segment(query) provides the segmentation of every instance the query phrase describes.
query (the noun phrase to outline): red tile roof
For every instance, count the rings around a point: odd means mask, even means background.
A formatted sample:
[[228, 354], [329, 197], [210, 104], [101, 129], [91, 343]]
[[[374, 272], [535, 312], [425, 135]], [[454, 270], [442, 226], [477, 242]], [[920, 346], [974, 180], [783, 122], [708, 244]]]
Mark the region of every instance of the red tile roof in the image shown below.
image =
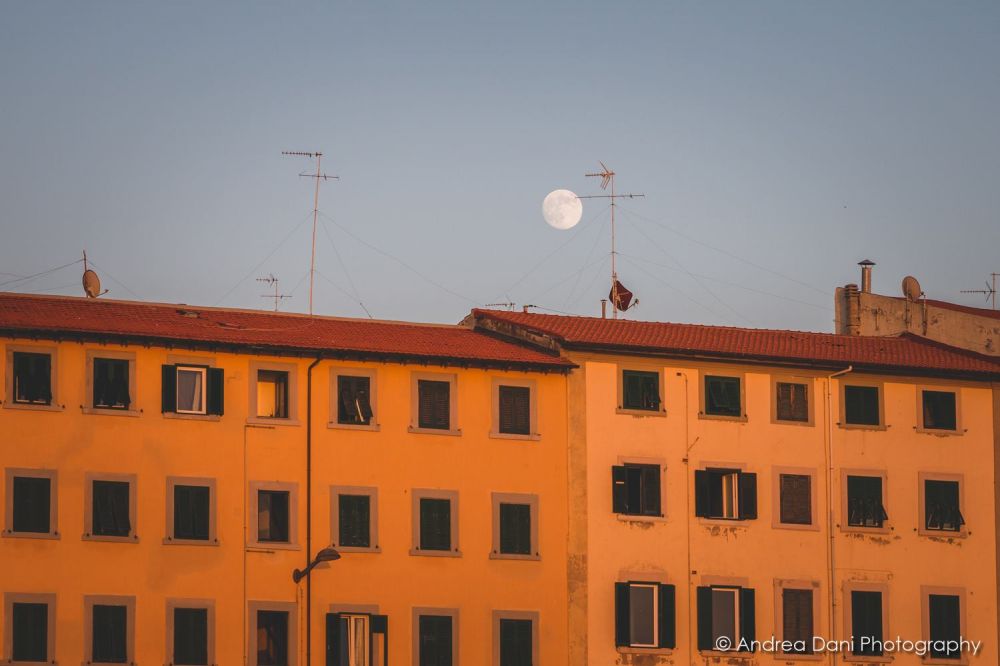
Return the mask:
[[554, 354], [462, 326], [379, 321], [245, 310], [200, 307], [141, 302], [0, 293], [0, 333], [8, 335], [144, 342], [155, 344], [239, 349], [265, 352], [338, 357], [371, 358], [493, 367], [563, 370], [573, 367], [570, 362]]
[[494, 323], [500, 333], [510, 326], [550, 337], [565, 349], [603, 350], [621, 353], [647, 354], [772, 362], [803, 366], [866, 369], [897, 373], [971, 376], [1000, 379], [1000, 360], [907, 334], [891, 337], [849, 336], [822, 333], [740, 328], [553, 315], [476, 309], [472, 314], [478, 325]]

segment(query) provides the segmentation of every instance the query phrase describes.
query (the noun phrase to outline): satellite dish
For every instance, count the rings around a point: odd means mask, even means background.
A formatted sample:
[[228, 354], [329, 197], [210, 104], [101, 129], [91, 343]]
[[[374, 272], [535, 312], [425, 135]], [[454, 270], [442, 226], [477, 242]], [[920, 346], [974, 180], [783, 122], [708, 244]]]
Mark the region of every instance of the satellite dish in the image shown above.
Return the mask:
[[917, 301], [922, 297], [923, 293], [917, 279], [912, 276], [906, 276], [902, 282], [902, 292], [906, 299], [910, 301]]
[[573, 227], [580, 221], [582, 214], [582, 202], [576, 194], [568, 190], [560, 189], [549, 193], [543, 201], [542, 208], [543, 217], [548, 224], [556, 229], [567, 230]]
[[102, 293], [100, 280], [95, 271], [89, 269], [84, 272], [82, 280], [83, 288], [88, 298], [96, 298]]

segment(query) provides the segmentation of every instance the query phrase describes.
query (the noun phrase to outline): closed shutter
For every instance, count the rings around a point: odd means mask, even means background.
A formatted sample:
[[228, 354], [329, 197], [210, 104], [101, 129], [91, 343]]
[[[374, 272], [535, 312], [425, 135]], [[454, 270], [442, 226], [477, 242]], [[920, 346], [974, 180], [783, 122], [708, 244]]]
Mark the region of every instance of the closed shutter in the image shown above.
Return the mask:
[[220, 368], [207, 368], [207, 403], [206, 410], [208, 414], [220, 416], [224, 414], [224, 387], [225, 383], [224, 370]]
[[500, 386], [498, 391], [499, 395], [499, 433], [526, 435], [531, 434], [531, 391], [529, 387], [507, 386]]
[[164, 413], [172, 413], [176, 411], [176, 398], [177, 388], [176, 365], [163, 365], [161, 368], [161, 411]]
[[130, 486], [129, 482], [105, 481], [94, 481], [92, 488], [92, 531], [94, 535], [103, 536], [129, 536], [131, 532], [130, 507]]
[[[882, 625], [882, 596], [880, 592], [868, 591], [851, 591], [852, 615], [852, 634], [855, 638], [855, 655], [878, 656], [882, 655], [881, 642], [883, 638]], [[868, 641], [861, 641], [862, 637], [869, 637]]]
[[12, 613], [10, 638], [12, 642], [11, 657], [13, 662], [43, 662], [48, 661], [48, 605], [43, 603], [13, 603], [11, 607]]
[[645, 515], [657, 516], [661, 515], [660, 467], [657, 465], [642, 465], [642, 479], [641, 486], [642, 490], [641, 509], [641, 513]]
[[626, 582], [619, 582], [615, 584], [615, 642], [616, 646], [630, 646], [630, 585]]
[[712, 622], [713, 618], [712, 605], [712, 588], [708, 586], [697, 587], [697, 646], [699, 650], [712, 650], [715, 648]]
[[878, 387], [860, 386], [844, 386], [844, 411], [846, 423], [857, 425], [879, 425], [880, 419]]
[[757, 512], [757, 478], [755, 473], [748, 473], [740, 472], [738, 476], [739, 516], [740, 520], [756, 519], [758, 515]]
[[106, 605], [93, 605], [92, 610], [92, 653], [90, 662], [123, 663], [127, 661], [127, 610], [126, 606]]
[[451, 536], [451, 503], [449, 499], [420, 498], [420, 549], [427, 550], [447, 551], [452, 549]]
[[628, 472], [625, 466], [612, 466], [612, 488], [613, 512], [617, 514], [626, 514], [628, 511]]
[[928, 597], [930, 640], [934, 642], [941, 642], [945, 644], [932, 646], [932, 657], [951, 659], [956, 659], [960, 657], [960, 650], [949, 650], [946, 642], [951, 641], [957, 644], [961, 637], [960, 612], [960, 597], [956, 595], [938, 595], [932, 594]]
[[210, 488], [206, 486], [192, 486], [176, 485], [174, 489], [174, 539], [208, 540], [209, 536], [210, 508]]
[[776, 416], [778, 420], [800, 422], [805, 422], [809, 421], [808, 404], [808, 388], [807, 384], [777, 382], [777, 405]]
[[173, 657], [172, 663], [178, 666], [208, 666], [208, 611], [204, 608], [174, 608], [174, 634]]
[[13, 532], [49, 533], [51, 528], [50, 522], [51, 500], [51, 482], [49, 478], [37, 477], [13, 477]]
[[418, 380], [418, 426], [422, 428], [446, 430], [450, 429], [450, 382], [444, 381]]
[[804, 644], [789, 651], [808, 654], [812, 652], [813, 622], [813, 591], [808, 589], [802, 589], [784, 588], [782, 592], [782, 604], [783, 614], [782, 618], [783, 640], [793, 642], [793, 643], [800, 641]]
[[420, 666], [453, 666], [453, 635], [452, 618], [448, 616], [423, 615], [419, 617], [418, 625], [419, 635], [418, 645]]
[[366, 495], [340, 495], [338, 500], [339, 546], [368, 548], [371, 544], [370, 525], [371, 512], [370, 497]]
[[676, 648], [676, 630], [675, 585], [661, 584], [659, 590], [658, 622], [659, 648]]
[[504, 554], [516, 554], [531, 555], [531, 528], [530, 505], [501, 503], [499, 507], [500, 539], [500, 552]]
[[695, 480], [695, 515], [698, 517], [710, 517], [711, 495], [711, 488], [709, 472], [706, 470], [697, 470], [694, 472]]
[[532, 666], [532, 621], [528, 619], [514, 619], [500, 618], [500, 666]]
[[780, 522], [787, 524], [807, 525], [812, 523], [811, 493], [811, 477], [807, 475], [780, 474]]
[[753, 642], [755, 637], [755, 591], [751, 588], [740, 588], [740, 634], [743, 642], [750, 647], [749, 651], [754, 652]]

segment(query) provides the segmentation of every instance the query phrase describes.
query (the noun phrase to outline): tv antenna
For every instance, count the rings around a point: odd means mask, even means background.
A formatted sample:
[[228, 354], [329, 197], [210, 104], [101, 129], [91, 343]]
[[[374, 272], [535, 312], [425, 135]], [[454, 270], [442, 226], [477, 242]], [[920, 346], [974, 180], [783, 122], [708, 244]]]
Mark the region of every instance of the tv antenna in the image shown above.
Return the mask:
[[623, 193], [616, 193], [615, 184], [615, 172], [607, 167], [603, 162], [599, 162], [602, 168], [600, 172], [584, 174], [588, 177], [601, 177], [600, 188], [607, 191], [610, 184], [610, 194], [582, 196], [577, 198], [586, 199], [606, 198], [610, 200], [611, 234], [611, 297], [613, 318], [617, 320], [617, 312], [620, 310], [624, 312], [631, 307], [632, 293], [626, 289], [619, 283], [616, 268], [616, 254], [615, 215], [616, 200], [622, 198], [643, 198], [645, 194]]
[[996, 297], [997, 291], [997, 278], [1000, 277], [1000, 273], [993, 272], [990, 275], [991, 280], [985, 283], [985, 289], [973, 290], [961, 290], [960, 293], [971, 294], [984, 294], [987, 301], [991, 301], [993, 310], [997, 310], [997, 301]]
[[282, 299], [291, 298], [291, 295], [280, 294], [278, 287], [279, 279], [272, 274], [268, 274], [268, 276], [256, 278], [256, 281], [264, 283], [273, 286], [274, 292], [273, 294], [264, 294], [260, 296], [263, 298], [269, 298], [274, 299], [274, 310], [276, 313], [279, 309], [279, 304]]
[[307, 157], [316, 160], [316, 173], [304, 172], [299, 174], [300, 177], [315, 178], [315, 184], [312, 237], [310, 270], [309, 275], [309, 314], [313, 315], [313, 293], [315, 266], [315, 250], [316, 232], [318, 217], [318, 205], [319, 187], [321, 182], [334, 179], [339, 180], [339, 176], [331, 176], [321, 172], [321, 159], [323, 154], [319, 152], [283, 151], [281, 155]]

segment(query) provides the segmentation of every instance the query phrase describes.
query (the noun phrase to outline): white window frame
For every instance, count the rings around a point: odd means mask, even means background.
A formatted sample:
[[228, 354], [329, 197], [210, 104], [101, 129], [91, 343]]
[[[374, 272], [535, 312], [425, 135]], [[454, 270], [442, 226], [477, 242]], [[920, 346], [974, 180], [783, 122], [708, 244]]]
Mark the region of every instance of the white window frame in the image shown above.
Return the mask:
[[[175, 413], [179, 414], [200, 415], [207, 415], [207, 399], [208, 385], [207, 376], [208, 368], [206, 367], [182, 364], [177, 364], [175, 367], [176, 376], [175, 381]], [[182, 371], [185, 372], [197, 372], [201, 374], [201, 398], [200, 402], [201, 406], [199, 410], [189, 410], [180, 408], [180, 383], [179, 378]]]
[[[657, 583], [633, 582], [629, 582], [629, 612], [630, 616], [629, 629], [629, 647], [638, 648], [659, 648], [659, 589], [660, 585]], [[644, 588], [653, 590], [652, 603], [652, 643], [641, 643], [633, 642], [632, 628], [633, 626], [631, 615], [632, 607], [632, 590], [636, 588]]]
[[[733, 620], [734, 634], [732, 646], [734, 651], [740, 641], [742, 636], [740, 599], [741, 587], [721, 585], [719, 586], [711, 586], [711, 590], [713, 595], [712, 604], [713, 610], [715, 607], [715, 600], [714, 596], [717, 592], [722, 593], [732, 594], [733, 598]], [[719, 635], [717, 635], [713, 616], [712, 629], [713, 645], [718, 644]]]

